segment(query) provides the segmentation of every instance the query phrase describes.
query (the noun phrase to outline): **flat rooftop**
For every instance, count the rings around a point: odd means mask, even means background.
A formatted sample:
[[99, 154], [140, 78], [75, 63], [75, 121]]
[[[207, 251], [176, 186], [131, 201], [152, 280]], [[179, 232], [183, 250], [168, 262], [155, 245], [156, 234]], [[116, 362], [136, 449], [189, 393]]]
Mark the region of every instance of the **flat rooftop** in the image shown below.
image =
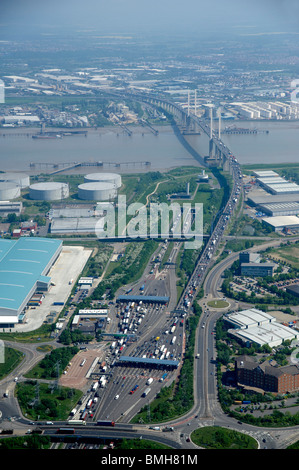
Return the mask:
[[289, 215], [291, 216], [280, 216], [268, 217], [261, 219], [265, 222], [269, 224], [274, 227], [285, 227], [283, 226], [290, 227], [292, 226], [297, 227], [299, 224], [299, 217], [298, 217], [294, 215]]
[[274, 195], [269, 193], [262, 189], [254, 189], [249, 192], [247, 196], [248, 200], [252, 202], [252, 203], [256, 205], [261, 204], [277, 203], [288, 202], [299, 202], [299, 193], [289, 194], [280, 194]]
[[260, 310], [252, 308], [254, 309], [249, 309], [238, 312], [236, 312], [226, 315], [226, 318], [240, 328], [246, 328], [252, 325], [257, 325], [255, 324], [274, 321], [275, 319], [274, 317]]
[[169, 297], [167, 296], [156, 296], [136, 295], [122, 295], [118, 297], [117, 301], [124, 302], [138, 302], [140, 301], [154, 303], [164, 303], [169, 302]]
[[0, 239], [0, 314], [18, 314], [28, 301], [28, 297], [36, 290], [37, 283], [40, 282], [48, 284], [50, 280], [46, 275], [62, 249], [62, 241], [53, 239], [32, 237], [22, 237], [17, 240], [10, 240]]
[[96, 234], [98, 231], [102, 231], [104, 226], [105, 221], [104, 218], [90, 217], [79, 217], [71, 218], [73, 217], [63, 218], [53, 218], [51, 222], [51, 226], [50, 230], [52, 234], [59, 233], [92, 233]]
[[279, 177], [279, 174], [276, 172], [272, 170], [254, 170], [253, 173], [256, 177], [264, 178], [267, 177]]
[[281, 344], [283, 341], [295, 339], [299, 335], [298, 331], [292, 329], [284, 325], [277, 323], [276, 321], [260, 326], [251, 327], [247, 329], [242, 330], [238, 330], [238, 335], [244, 338], [262, 345], [264, 344], [275, 345]]

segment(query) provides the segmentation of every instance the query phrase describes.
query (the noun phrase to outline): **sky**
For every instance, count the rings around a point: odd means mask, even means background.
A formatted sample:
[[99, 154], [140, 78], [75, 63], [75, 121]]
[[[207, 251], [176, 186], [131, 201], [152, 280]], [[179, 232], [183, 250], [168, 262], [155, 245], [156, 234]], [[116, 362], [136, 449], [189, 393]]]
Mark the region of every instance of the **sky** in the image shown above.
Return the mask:
[[238, 28], [246, 28], [254, 32], [254, 27], [260, 31], [282, 30], [291, 31], [299, 31], [299, 0], [293, 0], [0, 0], [0, 28], [10, 23], [11, 31], [17, 30], [20, 34], [58, 26], [70, 29], [96, 29], [103, 32], [170, 32], [174, 33], [216, 31], [225, 30], [229, 31]]

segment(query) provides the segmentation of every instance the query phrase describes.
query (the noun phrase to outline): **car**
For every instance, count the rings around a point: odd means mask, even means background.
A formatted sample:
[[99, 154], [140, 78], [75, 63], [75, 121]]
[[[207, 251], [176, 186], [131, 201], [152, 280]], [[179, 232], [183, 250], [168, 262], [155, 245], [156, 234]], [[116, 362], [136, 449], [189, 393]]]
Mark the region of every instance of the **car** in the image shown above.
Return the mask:
[[115, 398], [116, 401], [119, 397], [119, 395], [116, 395]]

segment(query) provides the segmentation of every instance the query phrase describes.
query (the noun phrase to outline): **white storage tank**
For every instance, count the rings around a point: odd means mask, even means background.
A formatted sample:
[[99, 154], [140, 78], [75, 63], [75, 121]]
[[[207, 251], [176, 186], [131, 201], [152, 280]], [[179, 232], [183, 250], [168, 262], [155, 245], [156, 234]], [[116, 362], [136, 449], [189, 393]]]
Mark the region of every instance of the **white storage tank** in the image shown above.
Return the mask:
[[89, 174], [84, 177], [84, 181], [87, 183], [94, 182], [98, 182], [109, 183], [113, 184], [117, 188], [121, 187], [121, 177], [119, 174], [113, 173], [93, 173]]
[[14, 199], [20, 196], [21, 194], [21, 188], [20, 186], [10, 182], [0, 182], [0, 201], [10, 201], [8, 200]]
[[14, 184], [19, 186], [22, 188], [20, 189], [25, 188], [29, 186], [30, 182], [30, 178], [27, 174], [23, 173], [8, 172], [6, 173], [0, 173], [0, 182], [14, 183]]
[[78, 196], [80, 199], [94, 201], [108, 201], [114, 199], [117, 195], [117, 191], [114, 184], [101, 182], [96, 182], [92, 183], [84, 183], [78, 186]]
[[67, 183], [55, 182], [43, 182], [41, 183], [32, 184], [29, 189], [29, 195], [31, 199], [36, 200], [48, 201], [61, 200], [67, 198], [69, 195], [69, 187]]

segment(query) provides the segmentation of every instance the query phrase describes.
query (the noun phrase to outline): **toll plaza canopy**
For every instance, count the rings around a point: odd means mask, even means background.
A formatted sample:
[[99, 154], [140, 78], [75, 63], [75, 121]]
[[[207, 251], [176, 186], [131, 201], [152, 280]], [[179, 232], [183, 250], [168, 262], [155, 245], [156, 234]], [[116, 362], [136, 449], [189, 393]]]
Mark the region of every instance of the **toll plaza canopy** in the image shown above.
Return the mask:
[[150, 303], [168, 303], [169, 301], [169, 297], [167, 296], [155, 296], [135, 295], [122, 295], [117, 298], [118, 303], [119, 302], [141, 302], [139, 301]]
[[173, 360], [162, 360], [149, 358], [135, 357], [125, 356], [121, 356], [118, 361], [121, 365], [125, 365], [122, 363], [126, 363], [128, 365], [145, 366], [149, 366], [157, 368], [170, 369], [176, 369], [179, 365], [179, 361]]

